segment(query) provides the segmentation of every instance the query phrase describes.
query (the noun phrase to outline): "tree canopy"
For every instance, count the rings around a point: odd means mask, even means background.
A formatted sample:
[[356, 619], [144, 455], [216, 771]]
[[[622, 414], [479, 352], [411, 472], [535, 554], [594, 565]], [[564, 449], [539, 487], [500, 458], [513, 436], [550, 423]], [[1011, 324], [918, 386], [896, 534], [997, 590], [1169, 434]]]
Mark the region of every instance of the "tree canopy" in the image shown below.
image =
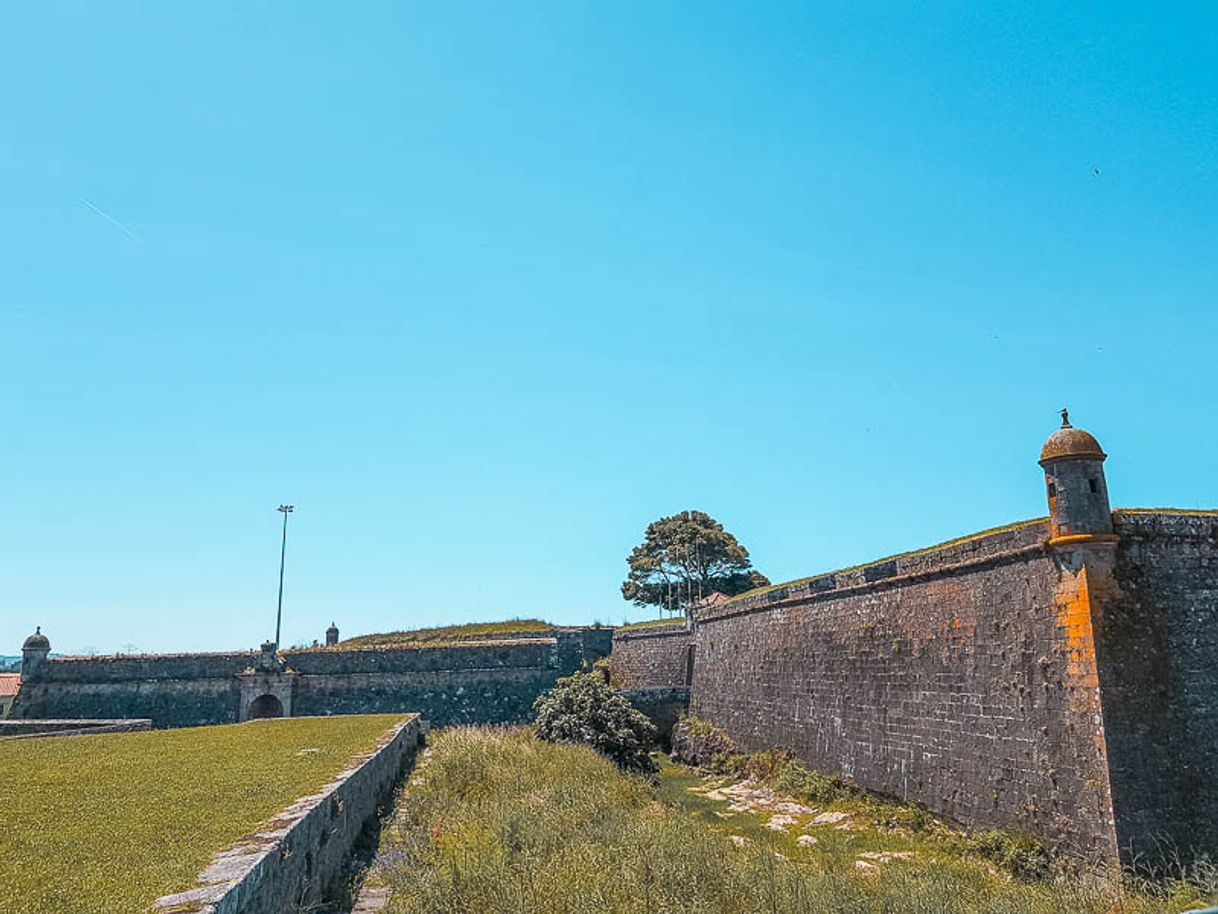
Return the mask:
[[628, 559], [629, 573], [621, 588], [623, 597], [639, 605], [655, 605], [666, 609], [685, 611], [690, 605], [715, 592], [732, 596], [771, 582], [753, 567], [747, 549], [713, 517], [701, 511], [688, 510], [653, 521], [647, 528], [644, 541], [632, 551]]

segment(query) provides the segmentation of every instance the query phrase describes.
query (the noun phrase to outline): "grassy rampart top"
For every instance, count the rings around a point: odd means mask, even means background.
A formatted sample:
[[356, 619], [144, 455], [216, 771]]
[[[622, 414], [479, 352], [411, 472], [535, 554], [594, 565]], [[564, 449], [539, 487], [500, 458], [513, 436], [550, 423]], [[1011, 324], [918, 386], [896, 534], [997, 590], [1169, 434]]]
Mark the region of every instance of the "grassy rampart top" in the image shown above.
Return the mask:
[[654, 629], [661, 630], [670, 628], [674, 631], [684, 630], [686, 623], [685, 617], [648, 620], [622, 625], [615, 628], [615, 632], [628, 632], [640, 630]]
[[159, 896], [189, 889], [215, 853], [256, 829], [298, 798], [323, 788], [357, 756], [372, 751], [380, 737], [404, 718], [401, 714], [267, 720], [244, 724], [120, 734], [93, 735], [5, 741], [0, 752], [0, 912], [145, 912]]
[[716, 611], [728, 606], [782, 589], [799, 586], [815, 580], [849, 574], [890, 563], [950, 550], [999, 535], [1047, 524], [1048, 517], [1040, 517], [991, 528], [921, 548], [883, 557], [875, 560], [751, 590], [733, 597], [728, 601], [715, 607]]
[[1196, 517], [1218, 517], [1218, 509], [1189, 509], [1167, 508], [1118, 508], [1113, 510], [1114, 515], [1162, 515]]
[[539, 619], [514, 619], [495, 622], [470, 623], [363, 635], [345, 639], [328, 650], [362, 649], [411, 645], [429, 645], [435, 643], [452, 644], [474, 640], [513, 640], [512, 636], [523, 637], [537, 637], [547, 635], [557, 630], [556, 626]]

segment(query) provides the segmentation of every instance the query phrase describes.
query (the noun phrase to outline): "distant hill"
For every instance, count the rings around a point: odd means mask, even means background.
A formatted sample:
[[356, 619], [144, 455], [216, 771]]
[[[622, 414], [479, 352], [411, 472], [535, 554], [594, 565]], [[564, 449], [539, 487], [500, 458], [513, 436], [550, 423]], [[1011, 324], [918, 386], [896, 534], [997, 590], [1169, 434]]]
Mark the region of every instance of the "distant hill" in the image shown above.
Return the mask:
[[21, 656], [0, 655], [0, 672], [19, 672], [21, 664]]

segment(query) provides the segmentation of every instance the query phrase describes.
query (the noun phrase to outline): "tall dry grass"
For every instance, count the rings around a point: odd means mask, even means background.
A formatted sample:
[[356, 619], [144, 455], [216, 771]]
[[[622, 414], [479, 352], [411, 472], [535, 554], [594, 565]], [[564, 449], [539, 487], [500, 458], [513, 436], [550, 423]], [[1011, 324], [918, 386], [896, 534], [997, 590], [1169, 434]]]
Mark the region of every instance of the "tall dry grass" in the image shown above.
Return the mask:
[[395, 821], [387, 829], [372, 880], [392, 887], [390, 910], [393, 914], [477, 912], [511, 912], [657, 914], [664, 912], [871, 914], [1163, 914], [1180, 910], [1173, 901], [1137, 895], [1121, 897], [1113, 887], [1078, 883], [1023, 883], [994, 874], [975, 862], [937, 858], [920, 863], [889, 864], [870, 876], [782, 859], [763, 845], [739, 848], [692, 817], [659, 802], [650, 781], [620, 774], [612, 764], [583, 747], [540, 743], [526, 731], [461, 728], [441, 732], [400, 799]]

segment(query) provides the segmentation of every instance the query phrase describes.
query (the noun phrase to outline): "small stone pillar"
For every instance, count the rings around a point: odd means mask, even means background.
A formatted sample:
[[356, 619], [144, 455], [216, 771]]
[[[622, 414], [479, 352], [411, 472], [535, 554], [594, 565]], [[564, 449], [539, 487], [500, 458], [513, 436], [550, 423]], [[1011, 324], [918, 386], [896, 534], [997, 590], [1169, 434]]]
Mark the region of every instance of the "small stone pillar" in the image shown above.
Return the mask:
[[262, 643], [260, 650], [261, 654], [256, 664], [256, 670], [263, 672], [277, 672], [283, 669], [283, 663], [278, 654], [276, 642], [266, 641]]
[[334, 622], [332, 622], [330, 627], [326, 629], [325, 638], [325, 643], [327, 647], [333, 646], [337, 644], [339, 640], [339, 630]]

